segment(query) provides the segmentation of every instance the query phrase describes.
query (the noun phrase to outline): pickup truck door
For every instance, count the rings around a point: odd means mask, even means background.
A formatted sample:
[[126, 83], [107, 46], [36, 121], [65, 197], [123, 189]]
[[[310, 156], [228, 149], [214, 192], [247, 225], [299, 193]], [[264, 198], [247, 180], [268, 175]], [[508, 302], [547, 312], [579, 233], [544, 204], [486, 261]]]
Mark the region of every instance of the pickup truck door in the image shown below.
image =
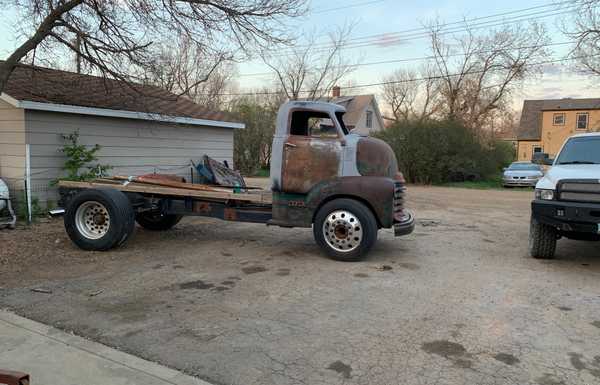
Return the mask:
[[292, 126], [284, 143], [282, 166], [282, 192], [291, 193], [306, 194], [319, 182], [337, 177], [340, 173], [342, 161], [342, 146], [337, 129], [328, 115], [321, 113], [313, 113], [317, 116], [300, 116], [295, 123], [294, 116], [291, 120]]

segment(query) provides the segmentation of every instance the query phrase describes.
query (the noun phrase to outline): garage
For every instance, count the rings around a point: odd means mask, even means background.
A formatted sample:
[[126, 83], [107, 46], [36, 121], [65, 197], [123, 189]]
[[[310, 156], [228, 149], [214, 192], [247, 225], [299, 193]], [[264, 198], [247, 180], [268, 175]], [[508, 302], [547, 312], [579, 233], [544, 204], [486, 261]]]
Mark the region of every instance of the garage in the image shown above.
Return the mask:
[[64, 173], [65, 155], [60, 151], [64, 143], [63, 136], [78, 132], [80, 143], [89, 147], [100, 145], [97, 163], [111, 166], [109, 173], [115, 175], [136, 175], [150, 173], [169, 173], [190, 179], [190, 160], [198, 160], [205, 154], [217, 160], [233, 163], [233, 131], [245, 126], [223, 112], [208, 110], [190, 100], [155, 87], [128, 83], [87, 75], [19, 64], [11, 77], [7, 87], [0, 97], [0, 177], [6, 181], [17, 198], [25, 187], [28, 177], [32, 197], [38, 200], [41, 207], [52, 206], [58, 197], [52, 182]]

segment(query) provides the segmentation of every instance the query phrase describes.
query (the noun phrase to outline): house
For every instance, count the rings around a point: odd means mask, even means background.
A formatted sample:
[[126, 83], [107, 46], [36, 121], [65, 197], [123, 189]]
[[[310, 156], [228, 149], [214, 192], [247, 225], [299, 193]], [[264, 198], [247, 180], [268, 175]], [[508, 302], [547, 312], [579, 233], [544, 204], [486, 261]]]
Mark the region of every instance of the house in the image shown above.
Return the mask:
[[567, 138], [575, 134], [600, 130], [600, 99], [571, 99], [567, 98], [552, 100], [528, 100], [524, 101], [520, 122], [517, 134], [517, 157], [519, 161], [531, 160], [535, 153], [548, 154], [549, 158], [554, 158]]
[[155, 87], [138, 85], [87, 75], [25, 65], [19, 65], [12, 74], [4, 91], [0, 96], [0, 177], [6, 180], [13, 190], [23, 190], [28, 165], [32, 195], [42, 203], [56, 200], [57, 193], [51, 182], [62, 175], [65, 158], [60, 150], [64, 143], [61, 135], [79, 131], [81, 145], [101, 145], [98, 163], [112, 165], [111, 174], [134, 175], [157, 172], [175, 174], [190, 178], [190, 159], [197, 160], [206, 154], [218, 160], [232, 162], [234, 129], [245, 127], [220, 111], [209, 111], [189, 100]]
[[343, 117], [344, 123], [348, 129], [363, 134], [368, 134], [379, 131], [384, 128], [384, 122], [376, 100], [375, 96], [371, 94], [365, 95], [355, 95], [341, 96], [341, 88], [336, 86], [332, 90], [332, 94], [331, 98], [327, 98], [326, 101], [344, 106], [346, 108], [346, 112]]

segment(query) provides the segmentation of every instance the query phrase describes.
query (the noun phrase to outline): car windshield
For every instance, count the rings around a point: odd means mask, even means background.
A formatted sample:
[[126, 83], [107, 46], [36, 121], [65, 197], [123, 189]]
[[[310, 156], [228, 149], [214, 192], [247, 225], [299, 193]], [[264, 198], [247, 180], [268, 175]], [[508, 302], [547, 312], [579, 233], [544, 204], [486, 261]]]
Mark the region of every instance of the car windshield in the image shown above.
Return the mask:
[[579, 138], [572, 138], [565, 144], [557, 160], [556, 164], [560, 165], [569, 164], [600, 164], [600, 137], [581, 137]]
[[539, 165], [528, 163], [514, 163], [509, 166], [509, 170], [530, 170], [539, 171], [540, 169]]

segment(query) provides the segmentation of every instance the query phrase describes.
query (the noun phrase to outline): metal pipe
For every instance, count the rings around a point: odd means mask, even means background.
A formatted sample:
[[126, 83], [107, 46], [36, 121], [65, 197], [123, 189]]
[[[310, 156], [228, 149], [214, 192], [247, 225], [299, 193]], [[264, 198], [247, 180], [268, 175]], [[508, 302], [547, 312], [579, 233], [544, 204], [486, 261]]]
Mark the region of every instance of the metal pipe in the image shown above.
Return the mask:
[[31, 190], [31, 176], [30, 153], [30, 144], [26, 144], [26, 192], [28, 215], [28, 223], [32, 223], [32, 211]]

